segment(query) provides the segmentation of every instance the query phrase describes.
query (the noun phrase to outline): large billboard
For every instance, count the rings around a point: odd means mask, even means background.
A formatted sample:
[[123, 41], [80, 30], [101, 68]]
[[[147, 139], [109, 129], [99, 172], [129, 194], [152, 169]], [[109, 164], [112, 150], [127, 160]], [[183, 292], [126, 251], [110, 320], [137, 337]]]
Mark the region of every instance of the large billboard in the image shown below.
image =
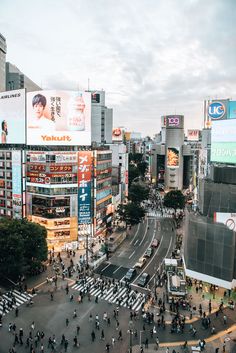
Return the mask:
[[25, 144], [25, 89], [20, 90], [14, 90], [0, 93], [0, 113], [1, 135], [1, 144]]
[[179, 167], [179, 149], [175, 147], [168, 147], [167, 150], [167, 167], [174, 168]]
[[79, 151], [78, 154], [78, 225], [85, 224], [91, 224], [91, 177], [92, 155], [92, 151]]
[[122, 142], [123, 140], [124, 131], [123, 129], [118, 127], [119, 128], [113, 128], [112, 133], [112, 141], [115, 142]]
[[236, 164], [236, 119], [228, 119], [226, 120], [212, 121], [211, 142], [211, 161], [223, 163], [229, 163]]
[[27, 144], [32, 145], [91, 145], [91, 92], [60, 91], [50, 90], [49, 91], [27, 92]]
[[225, 224], [230, 230], [236, 231], [236, 213], [227, 213], [215, 212], [214, 215], [214, 221], [216, 222]]
[[228, 108], [229, 106], [228, 118], [231, 119], [236, 119], [236, 101], [229, 101]]

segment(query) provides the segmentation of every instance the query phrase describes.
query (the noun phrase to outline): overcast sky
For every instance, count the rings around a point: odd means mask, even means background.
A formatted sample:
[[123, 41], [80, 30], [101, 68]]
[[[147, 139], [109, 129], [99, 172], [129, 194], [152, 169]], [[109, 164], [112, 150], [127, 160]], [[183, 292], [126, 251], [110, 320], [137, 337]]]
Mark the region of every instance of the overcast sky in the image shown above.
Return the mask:
[[104, 89], [106, 93], [106, 106], [113, 108], [114, 126], [125, 126], [128, 130], [139, 131], [144, 135], [159, 132], [161, 115], [177, 113], [185, 115], [185, 128], [203, 128], [203, 100], [210, 98], [236, 98], [236, 26], [235, 22], [236, 0], [39, 0], [0, 0], [0, 32], [7, 38], [7, 60], [14, 64], [24, 73], [44, 89], [87, 89], [90, 79], [90, 89]]

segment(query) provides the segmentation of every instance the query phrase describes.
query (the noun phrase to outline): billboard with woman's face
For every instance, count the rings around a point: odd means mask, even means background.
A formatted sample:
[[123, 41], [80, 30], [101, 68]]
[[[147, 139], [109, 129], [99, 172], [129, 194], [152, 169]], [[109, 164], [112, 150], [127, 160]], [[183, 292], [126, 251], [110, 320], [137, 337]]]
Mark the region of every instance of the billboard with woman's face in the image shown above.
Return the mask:
[[27, 95], [27, 144], [32, 145], [91, 145], [91, 92], [60, 91], [50, 90], [46, 91], [29, 92]]
[[14, 90], [0, 93], [0, 119], [1, 137], [0, 144], [25, 144], [25, 88], [20, 90]]

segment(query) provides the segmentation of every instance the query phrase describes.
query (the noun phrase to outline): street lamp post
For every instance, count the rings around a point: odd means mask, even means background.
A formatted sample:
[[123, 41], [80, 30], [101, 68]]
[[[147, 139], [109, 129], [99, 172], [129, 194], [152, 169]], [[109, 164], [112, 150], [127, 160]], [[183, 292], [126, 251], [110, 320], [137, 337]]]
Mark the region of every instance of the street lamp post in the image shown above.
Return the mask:
[[141, 330], [140, 331], [140, 340], [139, 342], [140, 346], [140, 350], [142, 347], [142, 333], [145, 331]]
[[132, 353], [132, 342], [133, 328], [133, 322], [131, 319], [129, 322], [129, 330], [128, 330], [130, 338], [129, 345], [129, 352]]

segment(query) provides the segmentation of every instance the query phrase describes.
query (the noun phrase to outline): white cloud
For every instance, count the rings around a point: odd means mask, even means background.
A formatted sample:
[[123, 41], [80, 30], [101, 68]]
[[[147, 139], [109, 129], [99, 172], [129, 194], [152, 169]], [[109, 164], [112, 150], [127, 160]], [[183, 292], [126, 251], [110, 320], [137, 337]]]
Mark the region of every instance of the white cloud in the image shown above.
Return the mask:
[[235, 0], [118, 0], [75, 0], [41, 0], [40, 3], [30, 0], [17, 0], [13, 2], [2, 0], [0, 5], [1, 17], [0, 22], [2, 34], [7, 38], [8, 50], [8, 60], [16, 65], [33, 80], [47, 88], [86, 89], [90, 78], [90, 88], [103, 89], [107, 92], [107, 104], [114, 108], [115, 124], [152, 134], [159, 131], [159, 116], [173, 112], [184, 113], [186, 117], [186, 127], [199, 127], [203, 120], [202, 111], [204, 98], [216, 96], [231, 97], [236, 98], [235, 78], [236, 78], [234, 41], [236, 36], [236, 29], [234, 24]]

